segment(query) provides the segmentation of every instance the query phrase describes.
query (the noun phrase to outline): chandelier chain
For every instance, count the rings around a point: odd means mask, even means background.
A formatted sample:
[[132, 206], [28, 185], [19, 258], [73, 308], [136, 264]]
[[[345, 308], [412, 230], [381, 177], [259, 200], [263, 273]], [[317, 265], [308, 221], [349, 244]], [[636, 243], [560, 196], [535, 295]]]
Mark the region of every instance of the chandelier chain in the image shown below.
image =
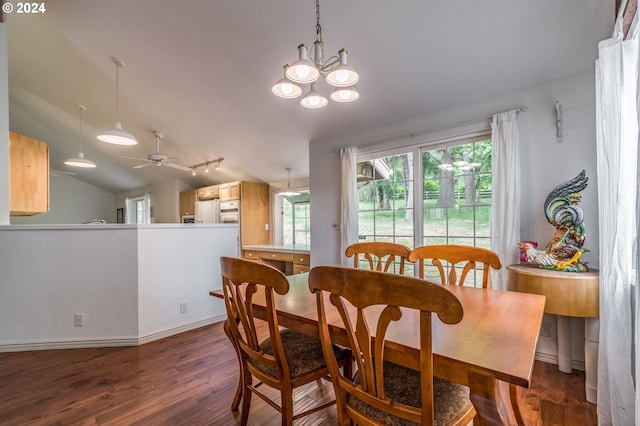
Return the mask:
[[325, 60], [324, 44], [322, 34], [322, 29], [320, 23], [320, 9], [319, 0], [316, 0], [316, 18], [317, 22], [316, 27], [316, 41], [319, 42], [320, 48], [320, 57], [315, 59], [317, 65], [323, 65]]

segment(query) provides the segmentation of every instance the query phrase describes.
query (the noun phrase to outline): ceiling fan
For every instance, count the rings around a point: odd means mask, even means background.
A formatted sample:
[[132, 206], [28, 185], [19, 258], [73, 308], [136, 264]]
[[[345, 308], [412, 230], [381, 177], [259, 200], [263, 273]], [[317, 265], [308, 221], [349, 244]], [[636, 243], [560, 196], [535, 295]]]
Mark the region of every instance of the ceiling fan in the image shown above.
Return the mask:
[[191, 171], [191, 168], [177, 164], [171, 161], [177, 159], [177, 157], [168, 157], [160, 153], [160, 141], [163, 137], [162, 133], [154, 130], [153, 133], [156, 138], [156, 152], [147, 156], [147, 158], [133, 157], [126, 156], [122, 156], [122, 158], [133, 159], [146, 162], [132, 167], [135, 169], [137, 169], [152, 165], [156, 165], [157, 167], [166, 166], [185, 171]]

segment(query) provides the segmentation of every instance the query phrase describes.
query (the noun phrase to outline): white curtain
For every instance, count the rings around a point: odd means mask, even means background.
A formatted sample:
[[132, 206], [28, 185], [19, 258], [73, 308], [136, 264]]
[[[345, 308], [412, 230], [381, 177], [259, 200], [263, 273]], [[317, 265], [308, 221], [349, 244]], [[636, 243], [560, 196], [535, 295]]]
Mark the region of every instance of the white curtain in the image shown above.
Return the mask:
[[496, 271], [491, 270], [491, 288], [506, 290], [506, 266], [519, 262], [517, 244], [520, 240], [520, 177], [519, 152], [518, 110], [514, 110], [494, 115], [492, 123], [492, 196], [491, 219], [491, 249], [500, 255], [503, 263], [503, 269]]
[[640, 328], [638, 321], [638, 232], [639, 220], [638, 187], [640, 180], [638, 165], [638, 81], [638, 33], [637, 22], [633, 23], [625, 39], [623, 32], [623, 13], [626, 6], [623, 2], [612, 37], [599, 43], [599, 58], [596, 62], [596, 121], [600, 272], [600, 322], [598, 364], [598, 420], [600, 425], [640, 425], [640, 398], [634, 387], [640, 366], [638, 358], [638, 347]]
[[342, 177], [341, 186], [341, 260], [343, 266], [351, 266], [353, 261], [345, 256], [345, 251], [348, 246], [358, 241], [358, 208], [356, 168], [357, 158], [357, 147], [342, 148], [340, 152]]

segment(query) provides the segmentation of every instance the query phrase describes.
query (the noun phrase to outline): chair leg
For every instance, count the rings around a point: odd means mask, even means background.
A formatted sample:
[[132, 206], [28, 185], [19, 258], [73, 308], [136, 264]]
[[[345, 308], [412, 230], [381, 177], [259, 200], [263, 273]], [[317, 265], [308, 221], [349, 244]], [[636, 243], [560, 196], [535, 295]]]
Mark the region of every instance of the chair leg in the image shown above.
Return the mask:
[[293, 423], [293, 392], [291, 388], [283, 388], [281, 391], [281, 407], [282, 411], [281, 414], [282, 420], [281, 422], [282, 426], [291, 426]]
[[252, 394], [251, 390], [249, 388], [252, 384], [252, 376], [249, 371], [245, 371], [244, 369], [241, 369], [242, 387], [242, 391], [241, 400], [242, 404], [241, 413], [241, 425], [246, 426], [248, 422], [248, 418], [250, 410]]
[[518, 398], [518, 389], [517, 385], [513, 384], [509, 384], [509, 389], [511, 402], [514, 415], [516, 422], [516, 424], [520, 426], [525, 424], [520, 410]]
[[241, 356], [238, 348], [235, 341], [232, 337], [227, 318], [224, 323], [223, 328], [225, 333], [229, 339], [236, 353], [238, 359], [239, 365], [239, 377], [238, 384], [231, 406], [232, 411], [237, 411], [241, 401], [242, 397], [243, 372]]

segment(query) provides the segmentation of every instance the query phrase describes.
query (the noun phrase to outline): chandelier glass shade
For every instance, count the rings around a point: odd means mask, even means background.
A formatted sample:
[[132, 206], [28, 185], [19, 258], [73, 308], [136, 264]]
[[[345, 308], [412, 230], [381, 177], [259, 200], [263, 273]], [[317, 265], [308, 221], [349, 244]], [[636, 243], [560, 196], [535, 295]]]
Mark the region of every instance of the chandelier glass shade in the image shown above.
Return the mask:
[[354, 68], [347, 65], [347, 53], [346, 49], [340, 49], [337, 56], [331, 57], [325, 60], [324, 45], [320, 23], [319, 0], [316, 0], [316, 38], [313, 51], [313, 61], [309, 58], [307, 47], [303, 44], [298, 45], [298, 60], [284, 66], [285, 72], [284, 78], [277, 81], [272, 88], [272, 92], [279, 97], [288, 98], [295, 98], [301, 95], [303, 91], [300, 85], [310, 84], [310, 89], [303, 97], [300, 102], [303, 107], [310, 108], [321, 108], [328, 104], [327, 97], [321, 94], [317, 89], [316, 83], [322, 78], [326, 79], [327, 83], [336, 88], [330, 96], [333, 101], [340, 102], [351, 102], [359, 99], [359, 93], [354, 85], [359, 81], [359, 75]]
[[136, 145], [137, 141], [135, 137], [129, 133], [123, 130], [118, 118], [119, 108], [119, 68], [123, 68], [124, 64], [119, 59], [114, 57], [112, 59], [116, 66], [116, 121], [114, 127], [100, 133], [97, 137], [100, 140], [104, 142], [119, 145]]
[[80, 138], [80, 150], [77, 157], [71, 158], [65, 161], [65, 164], [71, 166], [75, 167], [88, 168], [95, 168], [96, 164], [84, 156], [82, 145], [82, 111], [86, 111], [86, 107], [82, 105], [77, 105], [80, 111], [79, 140]]

